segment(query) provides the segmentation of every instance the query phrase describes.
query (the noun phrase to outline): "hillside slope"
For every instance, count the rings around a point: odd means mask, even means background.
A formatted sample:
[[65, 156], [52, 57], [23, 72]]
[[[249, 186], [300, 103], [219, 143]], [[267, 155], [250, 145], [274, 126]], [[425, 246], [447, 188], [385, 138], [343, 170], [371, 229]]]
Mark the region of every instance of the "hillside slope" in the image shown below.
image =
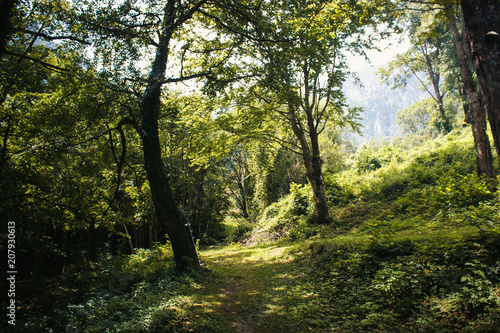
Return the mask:
[[68, 269], [61, 279], [52, 281], [42, 290], [19, 296], [19, 332], [205, 332], [209, 333], [374, 332], [497, 332], [500, 324], [500, 203], [496, 184], [477, 177], [474, 171], [474, 152], [469, 132], [463, 129], [408, 150], [393, 146], [383, 146], [363, 153], [352, 168], [339, 175], [328, 175], [327, 179], [333, 222], [329, 225], [315, 225], [309, 215], [307, 187], [295, 186], [289, 195], [269, 209], [242, 242], [250, 238], [252, 242], [229, 243], [199, 250], [204, 269], [181, 276], [172, 268], [172, 253], [168, 244], [149, 249], [137, 249], [133, 255], [121, 257], [102, 257], [100, 262], [80, 263]]

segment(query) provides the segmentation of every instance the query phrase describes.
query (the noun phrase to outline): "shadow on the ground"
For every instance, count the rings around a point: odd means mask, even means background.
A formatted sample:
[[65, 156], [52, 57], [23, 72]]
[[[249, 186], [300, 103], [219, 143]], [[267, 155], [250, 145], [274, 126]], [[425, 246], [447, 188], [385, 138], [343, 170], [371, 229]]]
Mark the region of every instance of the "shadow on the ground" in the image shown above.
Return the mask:
[[209, 269], [213, 271], [211, 282], [205, 284], [204, 290], [200, 290], [198, 303], [205, 303], [203, 309], [191, 308], [201, 316], [210, 313], [218, 313], [224, 318], [225, 324], [219, 328], [223, 332], [253, 333], [268, 332], [276, 333], [283, 332], [297, 332], [308, 331], [294, 315], [291, 311], [301, 302], [305, 304], [317, 296], [303, 285], [304, 275], [301, 268], [296, 265], [289, 253], [288, 247], [284, 246], [271, 245], [269, 246], [244, 247], [238, 246], [203, 251], [200, 256]]

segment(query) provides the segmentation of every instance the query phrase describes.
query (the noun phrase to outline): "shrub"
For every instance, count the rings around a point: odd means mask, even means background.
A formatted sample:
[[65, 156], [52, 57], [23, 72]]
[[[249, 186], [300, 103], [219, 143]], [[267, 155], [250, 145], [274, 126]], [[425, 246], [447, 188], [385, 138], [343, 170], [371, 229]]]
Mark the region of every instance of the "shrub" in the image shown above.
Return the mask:
[[166, 271], [170, 268], [173, 255], [170, 245], [168, 243], [164, 245], [158, 244], [151, 249], [135, 249], [135, 253], [126, 257], [121, 263], [118, 268], [121, 277], [129, 275], [134, 280], [141, 281], [143, 280], [148, 281], [157, 279], [165, 274]]
[[[452, 192], [448, 199], [459, 204], [469, 201], [478, 194], [479, 201], [484, 200], [486, 193], [480, 188], [467, 188], [467, 182], [475, 180], [473, 175], [475, 168], [475, 159], [473, 142], [470, 133], [460, 130], [427, 142], [421, 146], [405, 150], [401, 148], [384, 145], [378, 148], [373, 144], [360, 150], [356, 157], [355, 168], [335, 175], [328, 175], [325, 180], [331, 187], [329, 194], [336, 201], [342, 203], [353, 198], [362, 198], [368, 200], [392, 200], [400, 196], [422, 190], [422, 185], [434, 185], [439, 182], [444, 186], [451, 185], [458, 180], [460, 187]], [[473, 190], [468, 200], [463, 200], [468, 190]]]
[[500, 262], [498, 258], [499, 237], [488, 237], [480, 240], [476, 238], [464, 239], [458, 241], [427, 238], [424, 242], [416, 242], [412, 240], [401, 240], [373, 241], [367, 245], [353, 242], [325, 244], [320, 246], [308, 245], [307, 255], [301, 253], [300, 260], [304, 260], [304, 267], [312, 267], [307, 274], [309, 283], [321, 302], [319, 306], [303, 307], [301, 315], [305, 318], [313, 318], [324, 317], [329, 323], [322, 322], [321, 331], [337, 330], [344, 332], [406, 332], [410, 331], [423, 332], [496, 332], [500, 321], [500, 293], [499, 282]]
[[377, 170], [393, 162], [400, 162], [403, 160], [400, 156], [400, 150], [396, 147], [391, 146], [385, 142], [380, 146], [379, 146], [373, 142], [363, 146], [358, 152], [355, 158], [354, 166], [358, 173], [364, 173]]
[[[314, 204], [312, 192], [308, 186], [300, 185], [292, 183], [290, 187], [290, 194], [286, 196], [278, 202], [274, 203], [266, 208], [260, 217], [258, 223], [258, 228], [272, 234], [277, 238], [282, 236], [289, 235], [291, 230], [297, 227], [305, 231], [307, 225], [312, 219], [314, 212]], [[295, 234], [300, 234], [300, 229]]]
[[224, 222], [226, 226], [226, 230], [227, 235], [225, 240], [229, 242], [234, 242], [239, 241], [245, 238], [255, 227], [255, 223], [250, 222], [249, 220], [239, 216], [235, 215], [227, 215]]
[[435, 184], [423, 186], [411, 190], [396, 200], [395, 202], [401, 211], [407, 211], [410, 213], [416, 213], [425, 211], [429, 214], [435, 214], [440, 211], [452, 208], [467, 207], [472, 207], [477, 206], [482, 202], [493, 199], [495, 195], [490, 188], [491, 187], [488, 181], [473, 174], [463, 175], [456, 170], [452, 170], [447, 174], [440, 177], [436, 180]]

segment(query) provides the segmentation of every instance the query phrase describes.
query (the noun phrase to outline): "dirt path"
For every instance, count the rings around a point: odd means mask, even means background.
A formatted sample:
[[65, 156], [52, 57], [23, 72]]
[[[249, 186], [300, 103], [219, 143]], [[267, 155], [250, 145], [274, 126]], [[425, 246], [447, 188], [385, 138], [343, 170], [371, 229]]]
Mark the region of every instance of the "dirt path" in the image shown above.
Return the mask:
[[286, 286], [294, 276], [289, 271], [290, 258], [287, 252], [287, 247], [272, 246], [247, 248], [238, 246], [222, 249], [203, 251], [202, 256], [209, 266], [221, 279], [218, 298], [222, 308], [228, 319], [231, 332], [243, 333], [280, 332], [279, 328], [286, 315]]
[[244, 319], [240, 316], [236, 310], [235, 305], [237, 295], [239, 295], [241, 287], [241, 283], [235, 282], [236, 283], [229, 284], [221, 289], [221, 297], [223, 301], [223, 308], [228, 314], [230, 318], [230, 327], [235, 329], [235, 332], [240, 333], [253, 333], [252, 327], [247, 324]]

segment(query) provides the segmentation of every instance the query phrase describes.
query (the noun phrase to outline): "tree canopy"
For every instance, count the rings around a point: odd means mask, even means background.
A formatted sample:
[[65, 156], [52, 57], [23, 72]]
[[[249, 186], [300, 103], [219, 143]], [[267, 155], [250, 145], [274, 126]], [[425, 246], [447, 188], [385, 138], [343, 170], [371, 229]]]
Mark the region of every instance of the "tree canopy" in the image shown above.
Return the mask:
[[[10, 20], [2, 30], [5, 47], [1, 52], [0, 177], [3, 219], [20, 221], [26, 252], [34, 258], [40, 253], [66, 260], [87, 256], [93, 259], [108, 246], [115, 254], [168, 241], [173, 249], [176, 265], [180, 270], [199, 266], [195, 242], [215, 243], [222, 238], [222, 218], [237, 211], [243, 218], [253, 222], [267, 207], [290, 193], [291, 183], [310, 183], [315, 207], [314, 222], [327, 225], [332, 222], [327, 176], [350, 166], [344, 134], [351, 131], [362, 132], [359, 122], [363, 109], [349, 106], [342, 88], [352, 73], [346, 59], [376, 46], [376, 41], [402, 32], [411, 38], [412, 48], [397, 57], [384, 72], [386, 80], [400, 86], [408, 76], [426, 73], [429, 86], [421, 79], [437, 107], [427, 114], [420, 103], [400, 112], [399, 122], [409, 132], [422, 131], [429, 120], [442, 135], [454, 129], [459, 94], [466, 83], [458, 84], [466, 66], [458, 67], [457, 42], [461, 33], [468, 38], [477, 75], [491, 124], [495, 120], [495, 94], [485, 83], [495, 79], [482, 72], [496, 73], [495, 47], [486, 52], [480, 46], [496, 45], [494, 33], [487, 41], [473, 41], [470, 8], [462, 2], [465, 21], [462, 29], [455, 1], [421, 2], [326, 0], [317, 2], [283, 1], [207, 1], [92, 0], [81, 2], [49, 1], [11, 1]], [[489, 149], [479, 109], [475, 107], [473, 127], [478, 161]], [[449, 13], [458, 21], [458, 35], [454, 33]], [[480, 173], [495, 177], [486, 164]], [[36, 261], [33, 270], [43, 264]]]
[[[1, 282], [9, 288], [9, 325], [18, 311], [19, 331], [130, 331], [139, 332], [244, 330], [241, 313], [262, 331], [466, 331], [489, 332], [498, 327], [500, 315], [498, 246], [499, 240], [498, 160], [493, 158], [489, 134], [498, 156], [500, 149], [499, 75], [500, 7], [498, 0], [373, 1], [363, 0], [278, 1], [262, 0], [40, 0], [3, 0], [0, 19], [0, 219], [7, 228], [1, 234], [0, 252], [9, 259], [9, 277]], [[403, 134], [386, 140], [365, 137], [356, 142], [352, 136], [363, 135], [363, 108], [352, 106], [345, 89], [358, 89], [363, 100], [370, 94], [349, 64], [350, 57], [377, 48], [380, 40], [406, 38], [411, 44], [379, 71], [383, 82], [398, 88], [415, 76], [429, 97], [392, 114]]]

